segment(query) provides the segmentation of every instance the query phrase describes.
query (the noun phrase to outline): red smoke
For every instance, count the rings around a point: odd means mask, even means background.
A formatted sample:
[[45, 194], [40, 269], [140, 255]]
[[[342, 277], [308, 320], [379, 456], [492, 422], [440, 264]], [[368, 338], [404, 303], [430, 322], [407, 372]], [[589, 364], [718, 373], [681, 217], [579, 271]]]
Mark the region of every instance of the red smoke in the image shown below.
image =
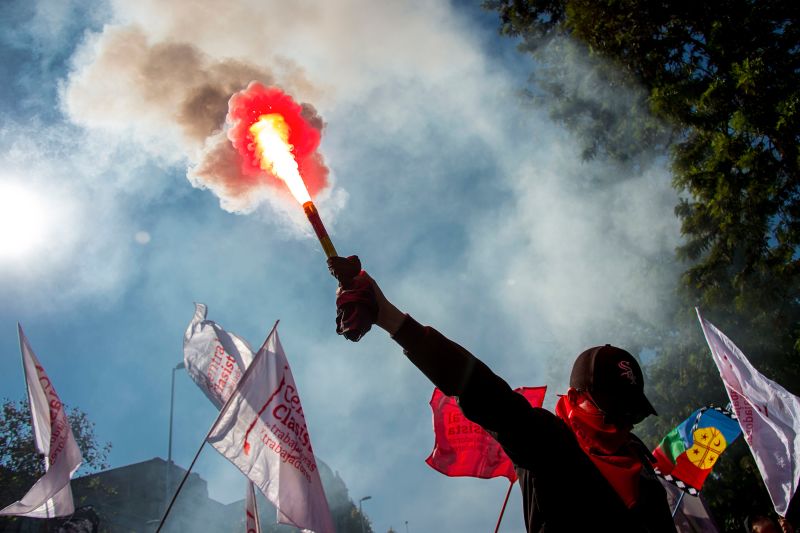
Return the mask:
[[258, 82], [251, 82], [246, 89], [234, 94], [229, 101], [229, 111], [226, 119], [230, 127], [226, 134], [241, 158], [241, 171], [243, 176], [253, 178], [263, 178], [252, 181], [261, 182], [266, 174], [269, 184], [284, 189], [286, 184], [261, 167], [254, 148], [255, 142], [249, 128], [263, 115], [276, 113], [282, 115], [289, 128], [289, 144], [293, 146], [291, 152], [297, 162], [299, 171], [311, 197], [327, 186], [328, 169], [324, 164], [322, 156], [317, 151], [321, 138], [322, 121], [316, 115], [312, 107], [296, 103], [291, 97], [275, 86], [267, 87]]

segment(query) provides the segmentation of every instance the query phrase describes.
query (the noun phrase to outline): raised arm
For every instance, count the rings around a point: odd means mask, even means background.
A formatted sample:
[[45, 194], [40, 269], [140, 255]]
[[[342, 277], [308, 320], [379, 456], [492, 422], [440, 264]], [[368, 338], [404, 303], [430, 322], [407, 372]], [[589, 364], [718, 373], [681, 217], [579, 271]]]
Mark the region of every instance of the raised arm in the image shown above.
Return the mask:
[[[348, 331], [352, 333], [351, 340], [357, 340], [368, 330], [356, 330], [363, 323], [353, 315], [373, 312], [372, 323], [385, 330], [402, 347], [407, 358], [447, 395], [457, 397], [466, 416], [490, 431], [501, 431], [517, 424], [522, 411], [529, 411], [531, 407], [523, 397], [513, 392], [509, 385], [466, 349], [447, 338], [434, 328], [421, 325], [409, 315], [400, 310], [388, 300], [379, 286], [365, 271], [361, 270], [356, 258], [333, 258], [328, 261], [331, 272], [341, 283], [337, 293], [337, 331], [346, 336]], [[346, 306], [361, 302], [362, 309]], [[374, 302], [374, 307], [367, 305], [369, 301]]]

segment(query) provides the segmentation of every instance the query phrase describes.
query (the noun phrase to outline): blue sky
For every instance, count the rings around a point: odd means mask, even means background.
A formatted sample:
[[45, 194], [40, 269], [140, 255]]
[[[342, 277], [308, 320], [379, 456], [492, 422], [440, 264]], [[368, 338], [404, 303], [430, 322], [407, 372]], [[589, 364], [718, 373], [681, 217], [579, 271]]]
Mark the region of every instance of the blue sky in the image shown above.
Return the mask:
[[[635, 175], [619, 177], [620, 168], [601, 160], [584, 163], [570, 134], [548, 119], [546, 110], [520, 105], [517, 95], [535, 64], [497, 34], [495, 17], [466, 2], [341, 0], [336, 2], [184, 1], [91, 2], [10, 0], [0, 6], [0, 115], [0, 186], [6, 199], [0, 219], [0, 396], [19, 399], [25, 393], [15, 328], [19, 321], [65, 403], [84, 409], [96, 423], [97, 437], [113, 442], [112, 467], [166, 456], [170, 369], [182, 359], [182, 337], [197, 300], [209, 306], [209, 317], [258, 346], [276, 319], [281, 319], [280, 335], [300, 390], [315, 450], [346, 481], [354, 500], [371, 495], [364, 507], [379, 532], [409, 523], [409, 531], [485, 531], [494, 525], [505, 492], [506, 480], [447, 479], [424, 464], [433, 442], [428, 402], [433, 388], [383, 332], [376, 331], [356, 345], [334, 335], [334, 282], [300, 209], [268, 195], [248, 215], [225, 212], [212, 192], [192, 187], [186, 173], [203, 158], [205, 139], [187, 133], [187, 121], [176, 112], [194, 86], [207, 82], [214, 65], [235, 60], [314, 106], [326, 122], [321, 150], [331, 171], [331, 186], [316, 201], [338, 251], [345, 256], [356, 252], [395, 304], [472, 350], [514, 386], [548, 384], [548, 406], [562, 390], [574, 356], [585, 347], [610, 342], [625, 346], [627, 333], [613, 319], [628, 313], [655, 324], [669, 306], [674, 273], [647, 269], [652, 260], [672, 252], [680, 237], [673, 209], [677, 199], [661, 157]], [[184, 373], [177, 376], [173, 458], [186, 467], [216, 413]], [[204, 451], [196, 469], [209, 483], [211, 496], [225, 503], [243, 498], [241, 474], [209, 448]], [[168, 42], [197, 53], [194, 71], [183, 60], [162, 69], [148, 67]], [[502, 531], [523, 532], [519, 493], [513, 492]], [[570, 58], [575, 84], [590, 95], [594, 89], [581, 61]], [[632, 94], [621, 91], [613, 96], [624, 109]]]

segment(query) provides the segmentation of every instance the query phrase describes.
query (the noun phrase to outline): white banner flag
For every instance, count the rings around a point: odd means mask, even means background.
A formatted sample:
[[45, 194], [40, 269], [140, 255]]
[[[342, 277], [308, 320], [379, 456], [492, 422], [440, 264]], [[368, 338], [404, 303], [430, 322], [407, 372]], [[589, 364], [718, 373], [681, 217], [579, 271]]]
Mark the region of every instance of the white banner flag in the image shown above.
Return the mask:
[[318, 533], [335, 533], [334, 527], [315, 459], [297, 388], [277, 334], [274, 328], [240, 381], [238, 386], [209, 433], [208, 442], [242, 471], [277, 508], [277, 522]]
[[184, 335], [184, 361], [188, 374], [218, 409], [222, 407], [233, 392], [243, 373], [253, 359], [253, 353], [248, 343], [234, 334], [228, 332], [214, 322], [206, 319], [207, 309], [205, 305], [196, 303], [194, 315]]
[[62, 404], [52, 384], [31, 348], [20, 325], [18, 325], [18, 332], [32, 420], [32, 425], [37, 449], [45, 458], [46, 472], [32, 487], [22, 499], [0, 510], [0, 515], [11, 515], [44, 518], [70, 515], [75, 511], [70, 485], [70, 478], [79, 467], [82, 461], [82, 456], [74, 437]]
[[254, 484], [248, 478], [247, 485], [245, 511], [245, 515], [246, 533], [261, 533], [260, 523], [258, 513], [254, 488]]
[[[253, 360], [252, 350], [247, 342], [236, 335], [226, 331], [215, 322], [207, 319], [207, 307], [203, 304], [195, 303], [195, 313], [184, 335], [184, 363], [189, 375], [218, 409], [222, 407], [233, 392], [246, 369]], [[246, 533], [261, 533], [255, 497], [254, 484], [247, 479], [245, 507]]]
[[785, 516], [790, 502], [796, 491], [800, 470], [800, 399], [761, 374], [752, 366], [738, 347], [711, 323], [702, 318], [698, 308], [697, 313], [707, 341], [742, 429], [744, 437], [751, 450], [777, 513], [781, 516]]

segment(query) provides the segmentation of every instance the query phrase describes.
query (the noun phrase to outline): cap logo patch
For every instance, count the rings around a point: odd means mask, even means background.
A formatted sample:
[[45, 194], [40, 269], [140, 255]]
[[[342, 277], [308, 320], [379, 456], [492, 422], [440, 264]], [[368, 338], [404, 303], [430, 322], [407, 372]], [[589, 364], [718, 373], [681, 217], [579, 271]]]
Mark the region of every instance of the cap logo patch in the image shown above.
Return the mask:
[[631, 362], [623, 360], [618, 362], [618, 366], [622, 371], [620, 375], [625, 378], [629, 380], [632, 385], [636, 385], [637, 381], [634, 373], [631, 367]]

